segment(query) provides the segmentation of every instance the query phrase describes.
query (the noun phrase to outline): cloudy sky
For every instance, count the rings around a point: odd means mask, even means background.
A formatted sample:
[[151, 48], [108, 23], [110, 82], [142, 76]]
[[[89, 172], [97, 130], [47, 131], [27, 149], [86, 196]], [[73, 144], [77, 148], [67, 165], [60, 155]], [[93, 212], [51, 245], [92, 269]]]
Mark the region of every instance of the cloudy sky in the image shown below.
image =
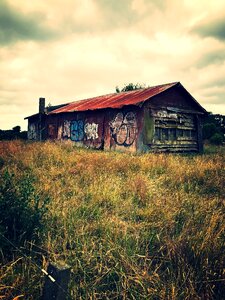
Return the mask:
[[177, 81], [181, 82], [184, 86], [208, 111], [225, 114], [225, 0], [66, 0], [0, 0], [0, 129], [9, 129], [19, 124], [25, 130], [27, 122], [22, 119], [38, 111], [38, 97], [45, 97], [47, 104], [59, 104], [108, 93], [114, 92], [116, 86], [122, 87], [129, 82], [145, 84], [148, 86]]

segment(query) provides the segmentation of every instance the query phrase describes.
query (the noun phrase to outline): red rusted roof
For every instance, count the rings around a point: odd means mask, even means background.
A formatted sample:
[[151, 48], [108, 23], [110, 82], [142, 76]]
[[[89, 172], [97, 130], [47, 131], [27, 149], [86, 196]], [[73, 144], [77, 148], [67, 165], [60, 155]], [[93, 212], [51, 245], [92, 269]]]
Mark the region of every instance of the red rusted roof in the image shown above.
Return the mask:
[[137, 90], [125, 92], [109, 94], [101, 96], [91, 98], [72, 102], [58, 109], [52, 111], [48, 114], [54, 114], [71, 112], [80, 111], [94, 110], [108, 108], [121, 108], [128, 105], [137, 105], [151, 98], [156, 95], [161, 93], [170, 88], [180, 83], [175, 81], [174, 83], [170, 83]]

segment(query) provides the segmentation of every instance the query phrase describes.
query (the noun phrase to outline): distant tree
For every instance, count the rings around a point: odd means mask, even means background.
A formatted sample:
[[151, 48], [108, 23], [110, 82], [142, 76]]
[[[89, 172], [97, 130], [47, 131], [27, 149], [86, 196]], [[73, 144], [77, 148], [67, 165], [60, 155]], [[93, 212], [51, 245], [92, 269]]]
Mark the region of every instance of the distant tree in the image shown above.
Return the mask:
[[22, 139], [26, 140], [27, 138], [27, 131], [21, 131], [21, 127], [20, 126], [16, 126], [14, 127], [10, 130], [0, 130], [0, 140], [7, 140]]
[[117, 85], [116, 88], [116, 92], [118, 93], [123, 92], [136, 90], [146, 88], [146, 85], [137, 83], [136, 84], [132, 83], [128, 83], [130, 84], [125, 84], [123, 88], [120, 89]]
[[213, 116], [215, 120], [216, 125], [225, 136], [225, 115], [216, 114], [214, 115]]
[[210, 142], [215, 144], [219, 144], [224, 140], [225, 134], [225, 117], [224, 115], [216, 114], [209, 113], [207, 117], [205, 118], [203, 126], [203, 137], [205, 140], [209, 140]]
[[213, 123], [207, 123], [203, 125], [203, 138], [206, 139], [210, 139], [214, 134], [218, 132], [218, 130], [215, 124]]
[[224, 141], [223, 135], [219, 133], [216, 133], [212, 135], [209, 140], [211, 144], [218, 145], [222, 145], [223, 143], [223, 139]]
[[16, 126], [11, 129], [16, 133], [19, 133], [21, 131], [21, 127], [20, 126]]

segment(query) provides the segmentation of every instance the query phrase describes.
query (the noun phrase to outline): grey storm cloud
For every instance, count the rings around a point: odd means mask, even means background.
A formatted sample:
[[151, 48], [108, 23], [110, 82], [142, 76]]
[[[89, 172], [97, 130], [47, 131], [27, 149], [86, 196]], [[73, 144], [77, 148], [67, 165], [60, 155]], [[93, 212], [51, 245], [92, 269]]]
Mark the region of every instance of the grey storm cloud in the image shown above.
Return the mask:
[[39, 25], [40, 17], [37, 21], [37, 15], [26, 15], [18, 11], [11, 7], [5, 0], [1, 0], [0, 3], [0, 44], [5, 45], [9, 44], [14, 43], [20, 40], [47, 40], [52, 38], [55, 34], [50, 29], [44, 28], [40, 23]]
[[197, 63], [197, 67], [199, 68], [203, 68], [211, 64], [219, 64], [225, 61], [225, 48], [224, 50], [214, 51], [206, 54], [201, 57]]
[[213, 37], [220, 40], [225, 40], [225, 17], [222, 18], [217, 20], [215, 20], [210, 22], [206, 24], [206, 23], [201, 24], [194, 27], [192, 31], [193, 32], [197, 33], [199, 36], [206, 37]]

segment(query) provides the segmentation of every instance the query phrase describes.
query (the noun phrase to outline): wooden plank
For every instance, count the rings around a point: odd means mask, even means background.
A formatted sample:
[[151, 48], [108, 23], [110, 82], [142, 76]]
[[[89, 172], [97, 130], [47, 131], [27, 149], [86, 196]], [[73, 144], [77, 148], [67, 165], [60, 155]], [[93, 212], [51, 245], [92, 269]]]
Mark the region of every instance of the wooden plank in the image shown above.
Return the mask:
[[197, 131], [198, 145], [198, 149], [201, 154], [203, 151], [203, 141], [202, 130], [202, 126], [201, 117], [197, 116], [196, 115], [197, 123]]

